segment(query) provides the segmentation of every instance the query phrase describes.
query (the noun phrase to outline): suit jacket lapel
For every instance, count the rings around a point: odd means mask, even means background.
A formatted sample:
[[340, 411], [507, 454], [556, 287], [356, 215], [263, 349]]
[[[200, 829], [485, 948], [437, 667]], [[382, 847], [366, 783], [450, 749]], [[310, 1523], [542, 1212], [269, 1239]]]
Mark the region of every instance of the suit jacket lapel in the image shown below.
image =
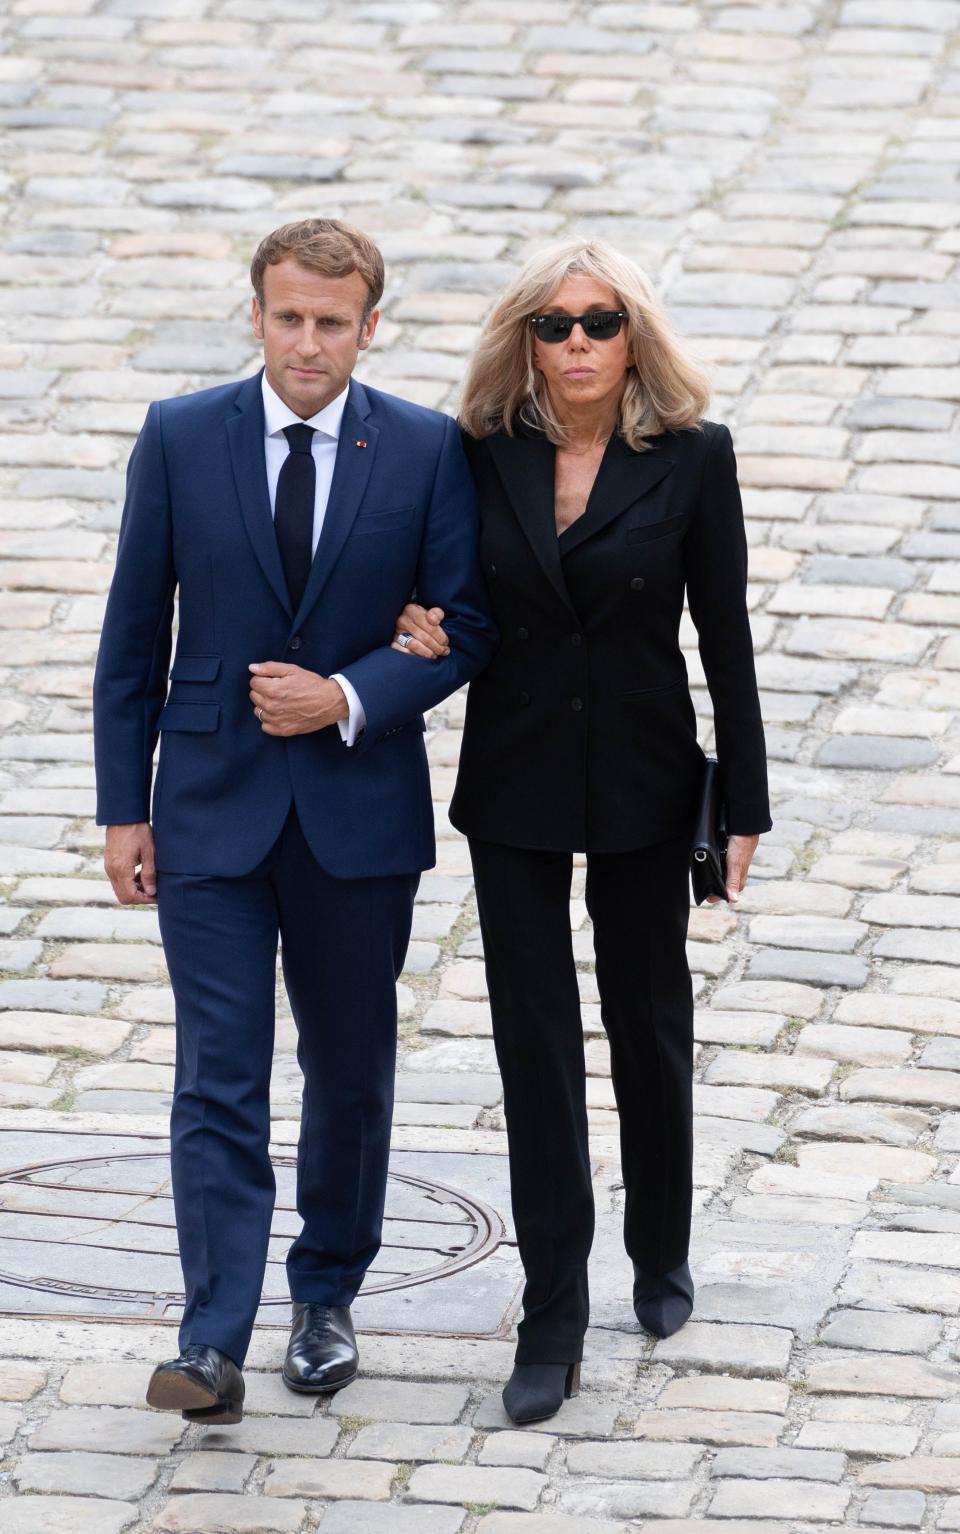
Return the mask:
[[337, 561], [357, 515], [371, 474], [380, 430], [369, 420], [370, 404], [362, 385], [351, 379], [347, 401], [343, 414], [331, 488], [321, 533], [300, 606], [295, 616], [295, 625], [301, 624], [319, 596]]
[[567, 553], [606, 526], [631, 505], [643, 497], [672, 470], [675, 460], [664, 449], [672, 440], [668, 433], [661, 435], [650, 448], [641, 453], [634, 452], [619, 434], [615, 434], [608, 443], [592, 488], [585, 511], [563, 534], [563, 554]]
[[264, 438], [265, 429], [260, 372], [242, 385], [235, 399], [236, 412], [225, 423], [236, 489], [243, 517], [254, 551], [266, 578], [288, 615], [293, 615], [272, 519], [266, 473]]
[[502, 433], [495, 433], [485, 439], [510, 503], [547, 578], [566, 607], [574, 612], [564, 578], [556, 534], [555, 513], [555, 448], [542, 433], [537, 433], [510, 437]]

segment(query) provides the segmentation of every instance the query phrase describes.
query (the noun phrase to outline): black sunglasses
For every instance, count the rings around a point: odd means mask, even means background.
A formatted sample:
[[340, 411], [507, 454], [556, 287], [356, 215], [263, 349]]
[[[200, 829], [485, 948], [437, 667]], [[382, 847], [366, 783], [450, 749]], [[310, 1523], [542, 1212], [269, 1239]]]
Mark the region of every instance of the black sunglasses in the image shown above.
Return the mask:
[[585, 314], [574, 316], [563, 313], [556, 313], [534, 316], [530, 322], [538, 339], [549, 344], [561, 343], [569, 339], [575, 325], [580, 324], [586, 337], [592, 341], [603, 341], [615, 338], [620, 332], [623, 322], [627, 317], [626, 311], [596, 311]]

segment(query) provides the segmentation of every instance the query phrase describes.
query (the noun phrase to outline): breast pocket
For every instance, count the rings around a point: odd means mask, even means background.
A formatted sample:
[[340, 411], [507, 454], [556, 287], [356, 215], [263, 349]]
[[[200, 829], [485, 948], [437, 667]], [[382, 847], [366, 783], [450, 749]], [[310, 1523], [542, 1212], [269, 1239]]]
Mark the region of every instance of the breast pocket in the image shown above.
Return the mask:
[[651, 522], [626, 526], [626, 542], [631, 545], [650, 542], [680, 534], [685, 530], [688, 519], [685, 513]]
[[392, 531], [406, 526], [411, 522], [416, 507], [412, 504], [364, 509], [358, 514], [352, 529], [354, 535], [364, 535]]

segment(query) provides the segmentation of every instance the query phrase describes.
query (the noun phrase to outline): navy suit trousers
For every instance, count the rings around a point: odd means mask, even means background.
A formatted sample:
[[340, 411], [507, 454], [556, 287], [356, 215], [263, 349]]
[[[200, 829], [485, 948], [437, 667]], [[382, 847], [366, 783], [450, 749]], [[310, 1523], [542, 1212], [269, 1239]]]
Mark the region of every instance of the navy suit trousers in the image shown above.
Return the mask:
[[261, 1297], [275, 1193], [269, 1150], [269, 1087], [273, 1049], [276, 958], [279, 938], [284, 979], [298, 1033], [298, 1057], [304, 1081], [297, 1173], [297, 1208], [304, 1225], [286, 1257], [291, 1299], [334, 1305], [350, 1305], [379, 1249], [386, 1187], [396, 1052], [396, 977], [402, 971], [419, 874], [359, 879], [335, 879], [316, 863], [292, 808], [279, 838], [262, 862], [241, 878], [159, 872], [158, 907], [162, 938], [176, 1003], [177, 1055], [171, 1126], [173, 1189], [186, 1299], [179, 1344], [212, 1344], [242, 1365]]

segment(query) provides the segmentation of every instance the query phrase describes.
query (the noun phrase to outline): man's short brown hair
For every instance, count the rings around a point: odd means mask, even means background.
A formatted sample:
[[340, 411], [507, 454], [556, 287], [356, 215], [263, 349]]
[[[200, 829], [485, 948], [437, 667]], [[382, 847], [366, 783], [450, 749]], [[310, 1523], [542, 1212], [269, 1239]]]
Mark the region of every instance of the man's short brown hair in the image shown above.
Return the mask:
[[311, 218], [290, 223], [276, 229], [262, 240], [255, 253], [250, 272], [252, 284], [260, 307], [264, 307], [264, 273], [267, 266], [277, 264], [290, 255], [304, 268], [331, 277], [344, 277], [358, 271], [368, 287], [368, 299], [363, 311], [365, 319], [378, 304], [384, 290], [385, 270], [382, 254], [374, 242], [359, 229], [343, 221], [331, 218]]

